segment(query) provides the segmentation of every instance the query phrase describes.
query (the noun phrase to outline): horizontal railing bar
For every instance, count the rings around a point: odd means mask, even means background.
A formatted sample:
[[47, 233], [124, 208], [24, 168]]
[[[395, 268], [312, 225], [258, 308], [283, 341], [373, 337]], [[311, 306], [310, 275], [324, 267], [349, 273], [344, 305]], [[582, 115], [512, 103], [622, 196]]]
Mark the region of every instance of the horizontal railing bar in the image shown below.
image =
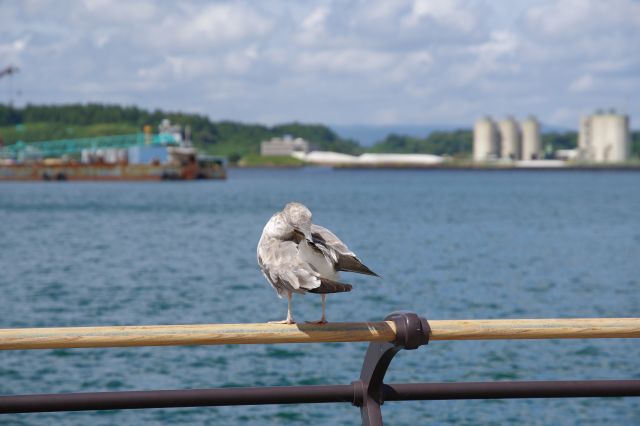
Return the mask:
[[254, 387], [176, 390], [105, 392], [31, 395], [0, 396], [0, 414], [36, 412], [103, 410], [122, 409], [163, 408], [188, 407], [273, 404], [353, 402], [354, 385], [285, 386], [279, 387]]
[[[226, 388], [180, 390], [105, 392], [60, 394], [0, 396], [0, 414], [36, 412], [161, 408], [244, 405], [311, 403], [354, 403], [357, 392], [353, 384], [345, 385], [324, 385], [306, 386]], [[605, 381], [544, 381], [435, 383], [393, 384], [383, 385], [383, 400], [388, 401], [472, 399], [544, 398], [585, 397], [609, 397], [640, 396], [640, 380], [609, 380]]]
[[640, 338], [640, 318], [568, 318], [566, 319], [521, 319], [479, 320], [445, 320], [429, 321], [431, 332], [430, 340], [467, 340], [528, 339], [562, 339], [585, 338]]
[[274, 324], [268, 323], [180, 325], [120, 326], [16, 329], [0, 329], [0, 350], [17, 349], [88, 348], [93, 347], [164, 346], [237, 344], [305, 343], [320, 342], [351, 342], [392, 341], [395, 337], [395, 323], [383, 322], [315, 324]]
[[223, 345], [228, 344], [344, 342], [387, 342], [395, 339], [395, 323], [382, 321], [376, 322], [316, 324], [209, 324], [187, 325], [162, 325], [99, 327], [34, 328], [18, 329], [0, 329], [0, 349], [36, 349], [141, 346]]
[[587, 381], [542, 381], [486, 382], [438, 383], [424, 383], [384, 385], [383, 389], [385, 401], [429, 400], [482, 399], [531, 398], [558, 398], [581, 397], [607, 397], [640, 396], [640, 380], [591, 380]]
[[[49, 328], [0, 329], [0, 350], [148, 346], [297, 343], [326, 342], [381, 342], [394, 340], [396, 330], [394, 321], [376, 322], [313, 324], [220, 324], [186, 325], [116, 326]], [[585, 318], [579, 319], [518, 319], [496, 320], [430, 320], [430, 340], [546, 339], [585, 338], [640, 338], [640, 318]]]

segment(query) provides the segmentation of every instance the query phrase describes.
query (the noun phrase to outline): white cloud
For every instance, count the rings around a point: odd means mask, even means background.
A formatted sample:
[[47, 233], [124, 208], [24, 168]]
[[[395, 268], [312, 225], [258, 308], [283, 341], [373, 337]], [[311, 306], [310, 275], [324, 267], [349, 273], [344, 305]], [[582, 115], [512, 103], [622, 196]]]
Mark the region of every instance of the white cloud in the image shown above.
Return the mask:
[[593, 0], [537, 0], [497, 3], [484, 0], [418, 0], [338, 2], [327, 0], [301, 2], [199, 1], [101, 0], [61, 3], [49, 0], [2, 3], [0, 17], [0, 60], [19, 66], [23, 102], [55, 102], [95, 100], [136, 102], [146, 107], [197, 110], [219, 117], [247, 120], [338, 122], [438, 122], [469, 124], [481, 113], [538, 114], [543, 121], [554, 120], [573, 126], [575, 111], [592, 109], [640, 93], [640, 3], [628, 0], [597, 1]]
[[632, 0], [610, 0], [606, 1], [592, 0], [561, 0], [557, 1], [547, 1], [531, 8], [526, 14], [527, 22], [531, 30], [553, 37], [561, 37], [574, 36], [595, 38], [601, 36], [600, 31], [606, 31], [637, 28], [640, 23], [640, 3]]
[[329, 9], [324, 6], [320, 6], [312, 11], [310, 14], [305, 17], [300, 26], [299, 40], [303, 43], [308, 44], [314, 44], [320, 42], [322, 38], [327, 36], [326, 27], [326, 23], [329, 13]]
[[517, 36], [513, 33], [509, 31], [493, 31], [489, 39], [482, 43], [469, 48], [471, 55], [469, 63], [461, 63], [458, 67], [458, 83], [465, 85], [476, 83], [478, 79], [496, 72], [507, 70], [512, 70], [517, 66], [517, 62], [513, 56], [519, 44]]
[[250, 46], [243, 50], [228, 53], [225, 58], [225, 67], [229, 72], [236, 73], [245, 73], [250, 70], [253, 65], [257, 64], [260, 60], [260, 56], [256, 46]]
[[16, 39], [12, 41], [4, 43], [0, 43], [0, 56], [6, 60], [14, 62], [18, 61], [21, 55], [24, 51], [28, 44], [28, 38], [22, 38], [20, 39]]
[[593, 88], [594, 84], [594, 77], [590, 74], [586, 74], [574, 80], [569, 86], [569, 90], [573, 92], [584, 92], [588, 91]]
[[140, 24], [152, 22], [157, 16], [157, 12], [156, 8], [152, 2], [145, 0], [85, 0], [81, 2], [84, 6], [84, 10], [80, 10], [77, 12], [92, 21], [116, 23], [133, 24], [137, 23]]
[[476, 19], [469, 9], [456, 0], [447, 1], [429, 0], [414, 0], [410, 14], [404, 19], [403, 24], [408, 27], [414, 27], [424, 23], [430, 24], [429, 20], [434, 21], [463, 32], [471, 32], [476, 26]]
[[27, 40], [25, 39], [17, 39], [19, 40], [14, 40], [10, 45], [10, 52], [16, 53], [20, 53], [24, 50], [27, 45]]
[[164, 49], [198, 51], [233, 44], [239, 44], [247, 40], [255, 40], [266, 35], [272, 29], [272, 23], [267, 19], [249, 6], [238, 3], [222, 3], [204, 6], [198, 5], [173, 11], [177, 13], [169, 13], [162, 17], [160, 21], [143, 30], [149, 32], [150, 37], [145, 37], [144, 32], [139, 36], [156, 48]]
[[305, 52], [294, 58], [295, 63], [291, 65], [303, 71], [321, 72], [324, 71], [339, 74], [347, 73], [358, 74], [369, 74], [380, 71], [392, 65], [395, 58], [393, 54], [384, 52], [361, 50], [327, 50], [329, 51]]
[[[429, 73], [433, 69], [434, 60], [433, 56], [428, 50], [419, 50], [397, 55], [394, 59], [393, 66], [389, 68], [388, 76], [390, 80], [399, 83], [405, 83], [407, 87], [411, 87], [410, 92], [414, 94], [420, 92], [424, 93], [425, 82]], [[414, 84], [417, 80], [418, 84]]]

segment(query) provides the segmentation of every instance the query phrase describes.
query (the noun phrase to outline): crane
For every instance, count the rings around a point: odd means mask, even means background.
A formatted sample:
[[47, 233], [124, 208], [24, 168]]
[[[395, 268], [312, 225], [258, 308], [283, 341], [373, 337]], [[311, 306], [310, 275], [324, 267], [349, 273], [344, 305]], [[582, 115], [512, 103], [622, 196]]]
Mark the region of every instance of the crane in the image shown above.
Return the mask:
[[10, 76], [13, 74], [17, 73], [19, 69], [17, 67], [10, 65], [0, 70], [0, 78], [4, 77], [5, 76]]
[[[0, 79], [6, 76], [11, 77], [11, 76], [19, 71], [19, 68], [12, 65], [9, 65], [4, 68], [0, 70]], [[10, 96], [9, 102], [10, 106], [12, 104], [12, 100], [11, 97], [13, 90], [12, 91], [13, 88], [10, 79], [9, 92], [9, 98]]]

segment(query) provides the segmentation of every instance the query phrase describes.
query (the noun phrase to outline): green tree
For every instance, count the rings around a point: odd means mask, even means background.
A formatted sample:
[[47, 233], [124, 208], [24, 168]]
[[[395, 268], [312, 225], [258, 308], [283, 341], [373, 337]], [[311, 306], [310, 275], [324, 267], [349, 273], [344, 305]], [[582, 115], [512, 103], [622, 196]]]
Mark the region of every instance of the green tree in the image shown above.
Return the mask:
[[470, 156], [472, 149], [472, 140], [473, 138], [471, 130], [462, 129], [449, 132], [440, 131], [431, 133], [427, 138], [419, 138], [403, 135], [391, 134], [381, 141], [376, 143], [371, 147], [370, 152], [383, 153], [381, 152], [396, 153], [419, 153], [439, 155], [445, 155], [462, 158]]

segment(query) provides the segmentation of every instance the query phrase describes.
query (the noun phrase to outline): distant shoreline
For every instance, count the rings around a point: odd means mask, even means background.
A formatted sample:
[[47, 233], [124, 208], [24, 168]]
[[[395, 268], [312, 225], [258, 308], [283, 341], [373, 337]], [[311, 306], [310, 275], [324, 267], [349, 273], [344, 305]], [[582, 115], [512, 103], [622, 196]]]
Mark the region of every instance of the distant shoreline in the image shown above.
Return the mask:
[[640, 164], [606, 165], [579, 165], [560, 167], [526, 167], [504, 166], [468, 165], [454, 165], [450, 164], [424, 165], [334, 165], [327, 164], [325, 165], [315, 164], [285, 165], [233, 165], [229, 164], [227, 168], [234, 169], [289, 169], [312, 168], [328, 168], [336, 170], [418, 170], [435, 171], [439, 170], [456, 171], [485, 171], [489, 172], [502, 171], [524, 171], [528, 172], [543, 171], [575, 172], [576, 171], [640, 171]]

